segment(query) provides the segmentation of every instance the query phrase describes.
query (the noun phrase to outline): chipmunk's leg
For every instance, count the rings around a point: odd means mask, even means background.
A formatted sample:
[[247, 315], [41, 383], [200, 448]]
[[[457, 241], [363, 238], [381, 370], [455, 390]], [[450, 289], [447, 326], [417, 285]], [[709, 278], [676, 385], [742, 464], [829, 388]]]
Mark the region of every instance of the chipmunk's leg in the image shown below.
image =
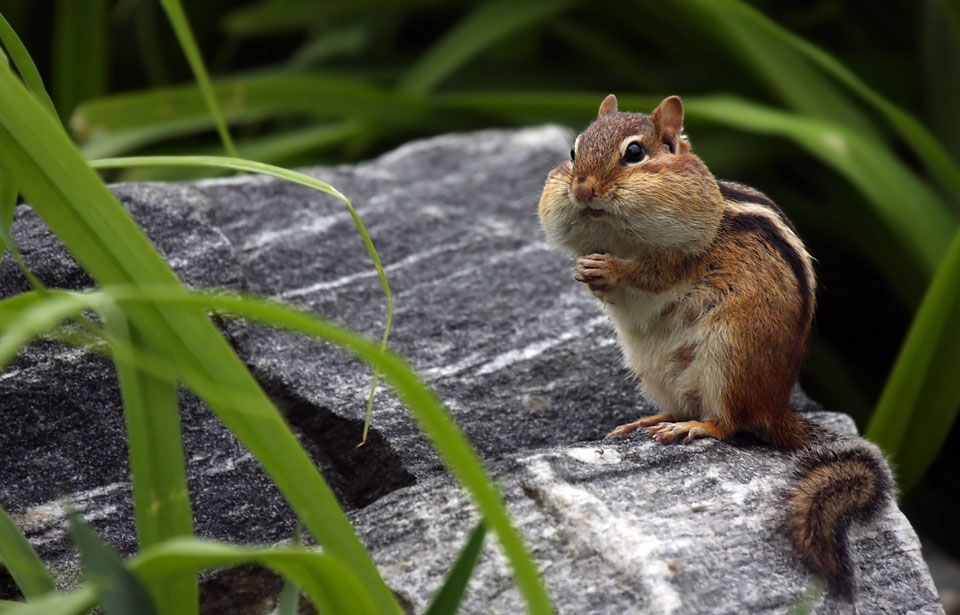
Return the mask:
[[661, 413], [654, 415], [644, 417], [636, 421], [619, 426], [609, 433], [606, 437], [617, 437], [624, 436], [638, 429], [647, 427], [668, 421], [672, 421], [674, 418], [672, 414], [666, 413]]
[[736, 430], [723, 425], [711, 417], [703, 421], [663, 422], [645, 428], [651, 437], [664, 444], [670, 444], [683, 437], [683, 443], [689, 443], [699, 437], [710, 437], [722, 440], [733, 434]]

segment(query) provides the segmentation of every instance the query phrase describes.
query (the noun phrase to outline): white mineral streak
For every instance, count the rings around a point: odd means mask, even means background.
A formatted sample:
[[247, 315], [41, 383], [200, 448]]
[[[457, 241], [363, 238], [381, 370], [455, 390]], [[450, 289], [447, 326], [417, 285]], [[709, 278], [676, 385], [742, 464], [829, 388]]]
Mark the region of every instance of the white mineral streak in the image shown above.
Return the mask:
[[587, 335], [607, 321], [605, 315], [587, 321], [582, 325], [569, 329], [559, 336], [550, 338], [537, 340], [521, 348], [515, 348], [491, 357], [484, 353], [473, 353], [456, 362], [422, 370], [421, 373], [428, 381], [462, 374], [471, 370], [473, 377], [495, 372], [519, 362], [532, 360], [550, 349], [576, 337]]
[[[67, 500], [58, 499], [33, 506], [20, 513], [11, 513], [12, 519], [26, 532], [44, 532], [37, 536], [31, 536], [30, 541], [35, 547], [62, 538], [67, 529], [65, 521], [67, 513]], [[91, 489], [70, 493], [69, 504], [87, 521], [107, 518], [116, 511], [116, 506], [112, 504], [97, 505], [97, 501], [121, 489], [130, 489], [127, 482], [114, 482]]]
[[[374, 268], [370, 268], [331, 280], [327, 280], [302, 287], [290, 289], [278, 294], [274, 297], [287, 299], [312, 294], [317, 292], [345, 286], [362, 279], [377, 277], [378, 273]], [[456, 244], [442, 244], [431, 249], [415, 253], [388, 265], [384, 266], [384, 272], [388, 275], [393, 272], [446, 253], [455, 252], [476, 241], [473, 240]]]
[[542, 354], [546, 351], [562, 344], [572, 339], [590, 334], [595, 329], [606, 324], [607, 320], [606, 316], [599, 316], [586, 321], [583, 325], [573, 327], [554, 337], [538, 340], [522, 348], [513, 349], [495, 356], [483, 364], [475, 371], [474, 375], [482, 375], [498, 371], [518, 362], [530, 360]]
[[[54, 500], [32, 506], [23, 511], [11, 515], [23, 531], [30, 532], [43, 532], [38, 535], [30, 537], [30, 542], [36, 546], [61, 539], [68, 529], [66, 522], [68, 506], [73, 507], [87, 522], [116, 516], [117, 506], [105, 500], [114, 493], [121, 490], [130, 490], [129, 482], [122, 481], [70, 493], [67, 498]], [[252, 455], [247, 452], [238, 457], [226, 459], [203, 470], [203, 474], [209, 476], [232, 471], [241, 463], [254, 461]]]
[[[613, 511], [601, 500], [586, 490], [556, 478], [548, 460], [543, 454], [524, 459], [528, 473], [534, 478], [531, 482], [545, 505], [561, 524], [566, 526], [571, 537], [606, 561], [626, 578], [636, 579], [644, 585], [652, 607], [651, 611], [666, 614], [680, 612], [682, 600], [673, 583], [669, 563], [662, 558], [662, 543], [653, 532], [642, 532], [633, 521]], [[685, 539], [673, 537], [672, 542], [674, 547]]]
[[255, 252], [264, 247], [273, 247], [281, 240], [288, 240], [294, 237], [303, 237], [310, 236], [327, 231], [331, 227], [350, 218], [349, 213], [343, 212], [336, 214], [312, 218], [309, 222], [305, 223], [300, 220], [296, 220], [296, 224], [277, 229], [264, 230], [248, 238], [242, 245], [240, 249], [248, 253]]
[[604, 465], [621, 463], [622, 458], [618, 451], [614, 448], [600, 447], [580, 447], [576, 448], [571, 448], [565, 451], [566, 455], [583, 463], [595, 465]]

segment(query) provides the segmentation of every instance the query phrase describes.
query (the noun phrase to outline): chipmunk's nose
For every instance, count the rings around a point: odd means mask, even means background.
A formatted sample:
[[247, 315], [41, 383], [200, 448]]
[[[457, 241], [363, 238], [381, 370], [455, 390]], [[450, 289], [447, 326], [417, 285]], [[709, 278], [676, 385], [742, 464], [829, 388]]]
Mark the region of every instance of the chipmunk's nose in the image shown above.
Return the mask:
[[571, 185], [571, 191], [574, 198], [578, 201], [584, 204], [591, 204], [596, 196], [596, 182], [593, 177], [588, 176], [585, 178], [575, 178]]

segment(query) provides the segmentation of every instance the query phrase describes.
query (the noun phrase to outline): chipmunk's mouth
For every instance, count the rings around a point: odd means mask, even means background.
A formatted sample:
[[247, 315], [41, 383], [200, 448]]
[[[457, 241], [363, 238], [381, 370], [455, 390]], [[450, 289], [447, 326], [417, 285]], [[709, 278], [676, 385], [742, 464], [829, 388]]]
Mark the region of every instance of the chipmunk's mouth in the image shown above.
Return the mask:
[[606, 210], [602, 209], [587, 207], [583, 207], [580, 212], [581, 216], [585, 217], [589, 216], [590, 217], [597, 218], [605, 216], [608, 212]]

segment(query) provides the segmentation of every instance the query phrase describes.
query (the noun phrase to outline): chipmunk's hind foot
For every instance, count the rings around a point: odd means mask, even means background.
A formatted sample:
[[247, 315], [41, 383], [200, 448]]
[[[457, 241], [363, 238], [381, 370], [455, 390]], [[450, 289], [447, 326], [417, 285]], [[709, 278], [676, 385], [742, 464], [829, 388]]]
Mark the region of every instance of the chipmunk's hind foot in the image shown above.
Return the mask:
[[683, 443], [687, 444], [698, 438], [709, 437], [721, 440], [729, 436], [732, 432], [728, 429], [723, 428], [720, 424], [715, 421], [709, 419], [705, 421], [663, 422], [645, 428], [651, 437], [664, 444], [670, 444], [681, 439]]
[[639, 429], [649, 427], [661, 423], [674, 420], [673, 415], [668, 413], [661, 413], [641, 418], [636, 421], [619, 426], [605, 436], [608, 438], [625, 436]]

